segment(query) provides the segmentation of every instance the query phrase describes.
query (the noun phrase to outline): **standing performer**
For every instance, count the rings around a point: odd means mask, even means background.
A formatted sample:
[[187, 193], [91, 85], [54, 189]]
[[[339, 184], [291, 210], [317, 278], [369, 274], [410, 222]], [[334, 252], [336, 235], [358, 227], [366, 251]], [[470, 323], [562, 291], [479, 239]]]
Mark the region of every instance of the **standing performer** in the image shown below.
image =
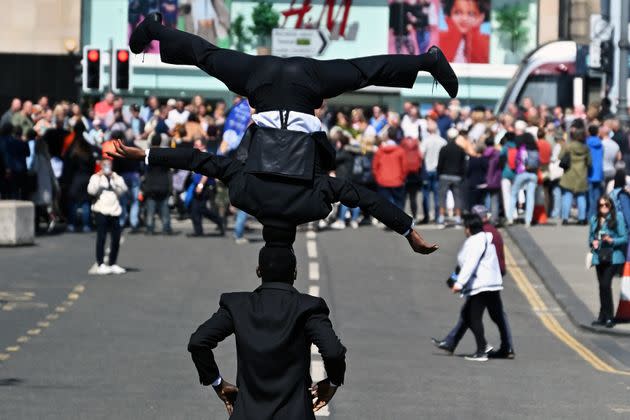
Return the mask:
[[[346, 350], [333, 330], [329, 315], [329, 310], [324, 299], [300, 293], [293, 286], [296, 275], [296, 257], [290, 248], [266, 245], [260, 250], [259, 263], [256, 272], [263, 282], [254, 292], [222, 293], [218, 311], [192, 334], [188, 347], [199, 375], [200, 383], [205, 386], [212, 385], [218, 396], [224, 403], [231, 419], [287, 420], [292, 419], [315, 420], [314, 412], [328, 404], [344, 381], [346, 366], [345, 358]], [[236, 387], [223, 379], [214, 357], [213, 351], [219, 343], [232, 334], [236, 337], [237, 364]], [[311, 343], [317, 346], [323, 360], [327, 378], [313, 385], [309, 372]]]

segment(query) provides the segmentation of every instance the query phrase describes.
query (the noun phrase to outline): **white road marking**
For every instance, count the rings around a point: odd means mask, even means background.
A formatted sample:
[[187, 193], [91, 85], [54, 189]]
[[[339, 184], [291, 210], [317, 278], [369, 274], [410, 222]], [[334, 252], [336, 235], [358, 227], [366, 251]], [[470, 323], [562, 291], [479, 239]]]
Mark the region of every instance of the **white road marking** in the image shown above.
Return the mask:
[[307, 243], [307, 254], [309, 258], [313, 259], [317, 259], [318, 255], [316, 242], [313, 240], [308, 240]]
[[315, 297], [319, 297], [320, 289], [321, 288], [317, 285], [310, 285], [308, 290], [308, 294]]
[[309, 239], [315, 239], [316, 237], [316, 232], [314, 231], [307, 231], [306, 234], [306, 238]]
[[319, 281], [320, 277], [319, 266], [318, 262], [309, 262], [309, 279], [313, 281]]

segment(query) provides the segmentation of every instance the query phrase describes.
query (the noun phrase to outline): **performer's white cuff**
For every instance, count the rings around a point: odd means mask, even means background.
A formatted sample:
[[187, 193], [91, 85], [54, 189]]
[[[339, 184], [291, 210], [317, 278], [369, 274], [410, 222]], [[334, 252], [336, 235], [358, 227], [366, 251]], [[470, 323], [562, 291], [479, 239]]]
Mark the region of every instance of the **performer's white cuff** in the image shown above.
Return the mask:
[[404, 237], [405, 235], [405, 237], [409, 235], [415, 226], [415, 221], [412, 221], [412, 223], [410, 227], [403, 235]]
[[222, 380], [221, 376], [219, 376], [211, 385], [214, 387], [219, 386], [221, 384]]
[[330, 381], [329, 385], [334, 388], [338, 387], [339, 386], [335, 384], [331, 382]]
[[145, 151], [145, 157], [144, 161], [147, 166], [149, 165], [149, 156], [150, 150], [148, 147]]

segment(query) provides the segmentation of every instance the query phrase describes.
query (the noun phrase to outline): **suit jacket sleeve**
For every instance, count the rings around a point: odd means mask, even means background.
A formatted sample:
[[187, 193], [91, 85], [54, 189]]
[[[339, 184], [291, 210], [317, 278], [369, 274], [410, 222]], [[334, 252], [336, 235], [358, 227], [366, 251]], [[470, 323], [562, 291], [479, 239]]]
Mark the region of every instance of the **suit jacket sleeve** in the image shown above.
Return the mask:
[[402, 235], [409, 231], [412, 225], [413, 219], [402, 210], [382, 197], [378, 194], [364, 187], [355, 184], [348, 181], [337, 178], [328, 177], [328, 183], [331, 195], [330, 202], [335, 202], [339, 201], [343, 204], [351, 208], [359, 207], [368, 212], [391, 229]]
[[346, 366], [345, 359], [346, 349], [342, 344], [332, 328], [332, 324], [329, 318], [329, 310], [324, 300], [320, 298], [317, 306], [308, 318], [305, 327], [306, 335], [311, 342], [317, 346], [323, 360], [325, 369], [329, 380], [336, 385], [343, 385]]
[[206, 386], [212, 384], [220, 375], [212, 350], [216, 348], [219, 343], [234, 332], [234, 327], [232, 317], [224, 302], [224, 298], [222, 295], [219, 309], [211, 318], [198, 327], [195, 333], [191, 336], [188, 348], [199, 375], [200, 383]]
[[169, 149], [167, 148], [152, 148], [149, 154], [149, 165], [159, 166], [193, 171], [200, 174], [213, 178], [217, 178], [223, 181], [230, 178], [237, 169], [239, 163], [227, 157], [215, 155], [190, 148]]

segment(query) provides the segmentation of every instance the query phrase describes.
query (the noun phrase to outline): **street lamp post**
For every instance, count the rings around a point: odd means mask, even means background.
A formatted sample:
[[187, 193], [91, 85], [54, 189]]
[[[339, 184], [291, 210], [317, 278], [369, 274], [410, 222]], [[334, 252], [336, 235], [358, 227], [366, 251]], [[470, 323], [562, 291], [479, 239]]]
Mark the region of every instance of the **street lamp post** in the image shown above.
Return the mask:
[[628, 78], [628, 49], [630, 48], [630, 44], [628, 41], [628, 26], [630, 10], [630, 1], [624, 0], [621, 3], [621, 8], [619, 30], [619, 69], [618, 67], [619, 75], [619, 93], [617, 111], [617, 116], [624, 127], [627, 127], [630, 120], [628, 113], [627, 82]]

